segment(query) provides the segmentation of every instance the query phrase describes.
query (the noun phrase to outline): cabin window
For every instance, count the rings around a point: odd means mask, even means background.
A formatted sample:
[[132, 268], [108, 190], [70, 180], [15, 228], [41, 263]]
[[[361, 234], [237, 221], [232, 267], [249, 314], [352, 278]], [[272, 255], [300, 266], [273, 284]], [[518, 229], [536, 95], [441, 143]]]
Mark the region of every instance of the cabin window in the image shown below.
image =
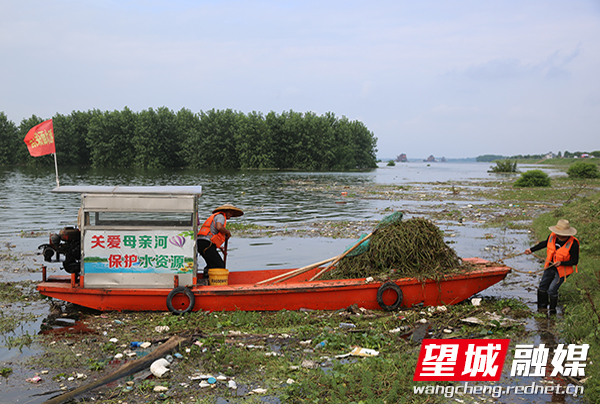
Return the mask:
[[177, 227], [192, 227], [194, 215], [192, 213], [178, 212], [159, 212], [161, 213], [153, 212], [85, 212], [85, 224], [88, 226], [129, 226], [140, 227], [144, 226]]

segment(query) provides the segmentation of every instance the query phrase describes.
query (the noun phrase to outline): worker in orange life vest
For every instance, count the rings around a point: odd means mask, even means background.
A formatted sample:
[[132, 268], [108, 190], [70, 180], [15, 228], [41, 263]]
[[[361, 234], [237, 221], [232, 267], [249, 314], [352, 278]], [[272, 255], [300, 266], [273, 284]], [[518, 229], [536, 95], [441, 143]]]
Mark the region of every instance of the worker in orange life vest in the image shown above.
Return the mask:
[[556, 309], [558, 298], [558, 289], [570, 274], [577, 270], [577, 266], [579, 259], [579, 241], [574, 236], [577, 232], [576, 228], [571, 227], [568, 220], [560, 219], [556, 226], [550, 226], [548, 230], [552, 231], [547, 240], [541, 242], [529, 249], [525, 250], [525, 254], [530, 254], [535, 251], [545, 248], [547, 249], [547, 256], [545, 266], [545, 270], [538, 286], [538, 310], [544, 310], [548, 309], [550, 313], [556, 313]]
[[226, 229], [226, 224], [227, 220], [233, 217], [238, 217], [243, 215], [243, 211], [231, 204], [225, 204], [214, 209], [212, 214], [202, 225], [198, 232], [197, 239], [197, 245], [198, 251], [205, 261], [207, 266], [204, 269], [204, 278], [208, 278], [208, 270], [211, 268], [225, 268], [225, 264], [216, 248], [221, 248], [227, 239], [231, 237], [230, 231]]

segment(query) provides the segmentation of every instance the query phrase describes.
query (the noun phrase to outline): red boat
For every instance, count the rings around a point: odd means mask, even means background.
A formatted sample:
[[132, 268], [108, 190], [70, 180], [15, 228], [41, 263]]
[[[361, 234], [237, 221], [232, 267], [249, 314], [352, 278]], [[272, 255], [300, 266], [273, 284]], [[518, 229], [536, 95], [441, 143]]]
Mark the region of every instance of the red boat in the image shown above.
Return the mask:
[[511, 271], [507, 266], [489, 266], [487, 261], [476, 258], [463, 259], [481, 268], [462, 274], [449, 276], [439, 281], [432, 280], [422, 281], [412, 278], [406, 278], [385, 282], [369, 281], [365, 278], [359, 279], [308, 281], [321, 268], [317, 268], [280, 283], [272, 284], [258, 284], [256, 283], [287, 272], [287, 270], [241, 271], [229, 272], [228, 285], [222, 286], [193, 285], [189, 287], [177, 286], [170, 288], [144, 289], [134, 288], [85, 288], [80, 286], [82, 279], [77, 282], [75, 276], [50, 276], [37, 286], [38, 290], [44, 295], [87, 307], [103, 311], [172, 311], [179, 314], [189, 311], [236, 311], [267, 311], [308, 309], [325, 310], [336, 310], [356, 304], [367, 309], [394, 309], [400, 307], [410, 307], [421, 303], [426, 306], [454, 305], [499, 282]]
[[296, 310], [301, 309], [336, 310], [355, 304], [363, 308], [392, 310], [422, 303], [427, 306], [456, 304], [502, 280], [511, 270], [505, 266], [492, 266], [487, 261], [476, 258], [463, 259], [475, 263], [478, 269], [436, 280], [421, 281], [411, 278], [382, 282], [367, 278], [336, 280], [310, 280], [322, 269], [316, 264], [296, 271], [292, 277], [280, 276], [292, 271], [282, 269], [229, 272], [227, 285], [200, 285], [196, 276], [198, 266], [195, 239], [198, 229], [198, 197], [201, 193], [200, 186], [134, 187], [85, 186], [56, 188], [52, 192], [81, 193], [82, 203], [76, 227], [67, 227], [50, 236], [49, 244], [42, 245], [45, 261], [60, 262], [68, 275], [46, 276], [45, 266], [42, 282], [36, 287], [41, 294], [86, 307], [103, 311], [171, 311], [178, 314], [190, 311], [232, 311], [236, 310], [253, 311]]

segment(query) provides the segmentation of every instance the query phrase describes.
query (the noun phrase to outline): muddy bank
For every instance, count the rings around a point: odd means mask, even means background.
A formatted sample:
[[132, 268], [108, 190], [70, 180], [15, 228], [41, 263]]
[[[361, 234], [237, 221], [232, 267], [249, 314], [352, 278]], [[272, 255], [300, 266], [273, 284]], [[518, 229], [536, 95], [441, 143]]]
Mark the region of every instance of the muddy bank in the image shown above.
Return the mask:
[[[399, 372], [418, 352], [422, 338], [478, 338], [482, 337], [523, 339], [529, 333], [523, 324], [532, 315], [526, 306], [504, 300], [483, 299], [477, 307], [469, 301], [455, 306], [428, 308], [419, 307], [392, 313], [366, 311], [357, 306], [334, 312], [308, 311], [265, 313], [241, 312], [200, 312], [180, 317], [164, 313], [96, 313], [74, 309], [69, 305], [53, 306], [53, 314], [44, 319], [43, 331], [37, 338], [45, 352], [26, 360], [22, 372], [8, 375], [3, 381], [3, 389], [18, 389], [29, 383], [29, 395], [69, 391], [115, 371], [125, 363], [150, 353], [173, 335], [184, 335], [191, 338], [189, 343], [172, 353], [167, 373], [161, 378], [144, 371], [110, 384], [83, 396], [86, 402], [111, 402], [144, 403], [149, 401], [198, 402], [240, 402], [256, 396], [258, 402], [303, 402], [308, 399], [325, 398], [330, 393], [324, 385], [320, 392], [304, 390], [313, 382], [330, 383], [329, 377], [347, 366], [368, 367], [382, 361], [394, 366], [397, 392], [389, 387], [379, 386], [375, 389], [384, 397], [394, 398], [396, 394], [408, 389], [413, 372]], [[345, 375], [347, 384], [361, 383], [360, 368], [357, 375]], [[363, 348], [366, 356], [348, 355], [357, 347]], [[473, 318], [481, 318], [481, 324], [473, 323]]]

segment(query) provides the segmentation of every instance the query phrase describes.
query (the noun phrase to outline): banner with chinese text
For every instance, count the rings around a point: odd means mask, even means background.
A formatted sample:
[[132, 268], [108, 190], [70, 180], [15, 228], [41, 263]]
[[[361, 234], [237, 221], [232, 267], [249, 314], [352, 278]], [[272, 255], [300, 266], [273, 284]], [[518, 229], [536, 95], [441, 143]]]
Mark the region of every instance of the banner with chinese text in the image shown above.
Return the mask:
[[193, 269], [194, 241], [192, 231], [183, 232], [174, 230], [142, 231], [93, 231], [87, 230], [84, 240], [84, 274], [115, 273], [190, 273]]

